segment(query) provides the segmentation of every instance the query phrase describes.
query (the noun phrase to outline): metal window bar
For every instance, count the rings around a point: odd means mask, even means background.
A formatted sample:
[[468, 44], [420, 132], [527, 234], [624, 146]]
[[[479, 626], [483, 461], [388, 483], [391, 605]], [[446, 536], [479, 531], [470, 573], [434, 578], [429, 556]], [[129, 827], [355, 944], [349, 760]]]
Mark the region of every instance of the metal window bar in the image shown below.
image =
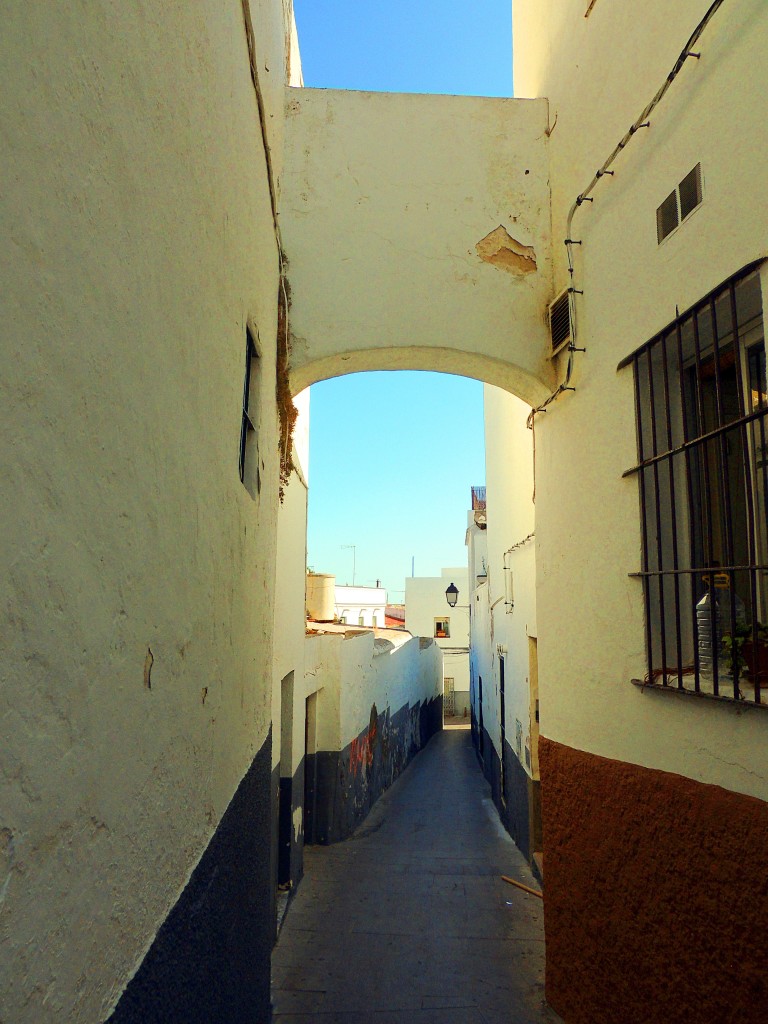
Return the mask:
[[[768, 513], [768, 450], [766, 442], [765, 419], [761, 418], [756, 422], [759, 427], [759, 459], [757, 454], [758, 444], [754, 424], [752, 428], [752, 434], [755, 451], [755, 470], [762, 487], [762, 505], [764, 518]], [[757, 388], [756, 398], [753, 390], [751, 375], [749, 380], [750, 396], [750, 404], [753, 409], [756, 401], [758, 409], [768, 409], [768, 399], [766, 395], [766, 358], [764, 350], [761, 356], [752, 360]], [[760, 646], [755, 637], [755, 629], [753, 628], [752, 645], [755, 675], [755, 700], [759, 702], [759, 696]], [[763, 552], [765, 552], [767, 539], [763, 537]], [[753, 616], [753, 627], [756, 626], [756, 616]], [[761, 607], [765, 610], [765, 601]], [[753, 578], [755, 586], [757, 581]]]
[[[734, 534], [732, 508], [728, 483], [729, 459], [728, 433], [724, 432], [719, 437], [719, 459], [720, 469], [719, 478], [722, 492], [725, 528], [726, 562], [734, 563]], [[727, 421], [727, 412], [724, 405], [721, 359], [721, 355], [718, 340], [718, 319], [716, 302], [714, 296], [710, 302], [712, 325], [718, 423], [723, 426]], [[728, 611], [731, 638], [736, 637], [736, 621], [735, 586], [736, 580], [733, 573], [728, 573], [729, 606]], [[732, 643], [730, 660], [734, 700], [739, 698], [738, 678], [739, 674], [734, 643]], [[734, 323], [733, 328], [734, 337], [737, 342], [738, 333]]]
[[[739, 408], [746, 411], [748, 407], [744, 387], [744, 379], [742, 375], [741, 346], [735, 288], [731, 287], [729, 296], [733, 346], [735, 362], [735, 377]], [[746, 504], [748, 553], [750, 562], [757, 564], [759, 558], [753, 500], [748, 500]], [[745, 484], [748, 496], [756, 496], [755, 482], [752, 476], [750, 453], [749, 432], [745, 423], [740, 428], [744, 461]], [[758, 619], [758, 599], [756, 574], [749, 574], [750, 602], [752, 613], [751, 632], [752, 650], [756, 652], [759, 648]], [[754, 683], [754, 701], [760, 703], [760, 688], [758, 675], [756, 671]], [[764, 433], [764, 416], [758, 421], [761, 429]], [[750, 360], [746, 359], [747, 374]], [[733, 651], [734, 661], [737, 652]], [[735, 595], [735, 586], [731, 593]]]
[[[682, 337], [682, 326], [679, 321], [675, 328], [679, 393], [683, 442], [684, 446], [689, 442], [688, 423], [684, 386], [684, 376], [685, 370], [684, 363]], [[691, 454], [689, 448], [685, 447], [683, 453], [685, 466], [686, 494], [688, 511], [695, 507], [691, 466]], [[693, 647], [694, 661], [694, 687], [697, 694], [700, 689], [700, 665], [698, 643], [694, 643]], [[697, 638], [697, 614], [695, 602], [691, 599], [691, 635]], [[679, 683], [679, 688], [682, 688], [682, 666], [678, 677]], [[690, 589], [692, 595], [694, 591], [693, 584]]]
[[[663, 532], [661, 512], [659, 462], [654, 462], [652, 469], [655, 499], [656, 548], [656, 563], [661, 570], [663, 564]], [[654, 381], [654, 373], [652, 355], [653, 349], [649, 348], [646, 353], [647, 358], [648, 392], [650, 407], [650, 419], [652, 446], [652, 452], [655, 457], [658, 453], [657, 422], [658, 416], [656, 407]], [[666, 683], [667, 666], [666, 633], [664, 626], [666, 620], [666, 613], [664, 589], [664, 575], [659, 575], [658, 580], [658, 591], [660, 619], [662, 626], [660, 633], [662, 676]]]
[[[621, 364], [633, 366], [639, 463], [623, 475], [638, 474], [642, 536], [642, 570], [629, 575], [642, 579], [645, 605], [647, 674], [645, 683], [732, 700], [746, 701], [744, 671], [754, 676], [750, 702], [765, 705], [760, 689], [768, 689], [768, 672], [762, 667], [768, 655], [768, 642], [762, 639], [758, 613], [766, 604], [760, 578], [768, 574], [765, 516], [756, 517], [759, 484], [768, 500], [765, 448], [767, 405], [758, 369], [756, 398], [751, 367], [765, 364], [743, 349], [735, 287], [755, 269], [752, 264], [705, 298]], [[751, 654], [745, 659], [741, 652], [746, 641], [751, 641]], [[679, 530], [687, 527], [688, 556]], [[756, 453], [759, 436], [763, 458], [759, 466]], [[748, 599], [751, 621], [747, 622], [743, 597]], [[690, 622], [690, 638], [684, 635], [683, 622]], [[674, 649], [675, 665], [668, 665], [668, 654]], [[690, 616], [683, 611], [686, 598], [691, 605]], [[675, 430], [682, 434], [682, 443], [675, 444]], [[686, 644], [690, 645], [690, 665], [686, 664]], [[672, 374], [677, 372], [677, 388], [672, 385]], [[688, 336], [688, 352], [684, 344], [684, 328]], [[663, 488], [670, 489], [664, 503]], [[707, 622], [709, 638], [702, 632]]]
[[[712, 486], [708, 444], [704, 441], [702, 447], [702, 456], [701, 460], [704, 482], [704, 501], [702, 505], [704, 531], [707, 538], [707, 564], [710, 568], [710, 573], [715, 564], [713, 528], [714, 523]], [[703, 402], [703, 394], [700, 385], [703, 376], [699, 316], [700, 310], [694, 312], [692, 319], [695, 366], [695, 379], [694, 390], [699, 427], [703, 430], [706, 423], [706, 412]], [[718, 610], [714, 594], [715, 588], [708, 583], [710, 598], [709, 604], [710, 634], [712, 649], [711, 659], [713, 691], [714, 696], [719, 696], [719, 659], [716, 655], [715, 649], [718, 632]], [[697, 617], [697, 641], [699, 636], [698, 619]]]
[[[677, 508], [674, 465], [676, 460], [667, 459], [670, 501], [670, 511], [672, 527], [672, 551], [673, 567], [676, 571], [679, 567], [679, 555], [677, 521]], [[682, 672], [683, 654], [680, 602], [680, 576], [676, 573], [672, 577], [674, 596], [675, 624], [678, 688], [682, 689], [684, 685]], [[670, 400], [669, 373], [667, 354], [667, 334], [661, 335], [661, 348], [667, 432], [667, 447], [671, 448], [673, 444], [672, 429], [672, 409]]]
[[[648, 552], [649, 548], [648, 537], [648, 525], [646, 486], [646, 475], [644, 471], [640, 472], [639, 487], [641, 510], [643, 585], [646, 629], [646, 652], [649, 671], [653, 661], [652, 642], [650, 578]], [[639, 358], [635, 355], [633, 369], [635, 389], [636, 431], [638, 442], [638, 453], [641, 465], [644, 465], [644, 447], [641, 412]]]
[[245, 475], [247, 442], [249, 431], [256, 431], [249, 407], [250, 399], [251, 374], [253, 362], [257, 357], [256, 347], [250, 329], [246, 329], [246, 358], [244, 378], [243, 401], [239, 454], [239, 480], [244, 483]]

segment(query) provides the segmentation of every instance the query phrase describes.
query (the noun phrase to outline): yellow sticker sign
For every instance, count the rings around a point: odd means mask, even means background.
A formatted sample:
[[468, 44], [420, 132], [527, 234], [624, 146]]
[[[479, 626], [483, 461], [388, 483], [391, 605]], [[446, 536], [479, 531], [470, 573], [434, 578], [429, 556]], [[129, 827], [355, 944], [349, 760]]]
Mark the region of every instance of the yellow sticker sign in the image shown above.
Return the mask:
[[[714, 574], [714, 587], [717, 589], [728, 589], [730, 585], [730, 578], [728, 573], [722, 572]], [[709, 573], [702, 576], [702, 581], [709, 585], [711, 581], [711, 577]]]

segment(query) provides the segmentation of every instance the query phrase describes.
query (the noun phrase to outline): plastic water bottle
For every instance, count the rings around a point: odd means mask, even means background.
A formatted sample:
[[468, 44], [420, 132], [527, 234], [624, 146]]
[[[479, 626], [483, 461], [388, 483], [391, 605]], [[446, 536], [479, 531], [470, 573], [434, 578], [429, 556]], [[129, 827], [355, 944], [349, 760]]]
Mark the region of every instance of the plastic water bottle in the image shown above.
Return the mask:
[[[699, 663], [702, 670], [711, 671], [713, 656], [720, 657], [723, 653], [722, 639], [724, 631], [730, 633], [731, 623], [731, 590], [726, 588], [718, 591], [714, 604], [714, 636], [713, 632], [713, 617], [711, 607], [712, 598], [711, 591], [707, 591], [697, 604], [696, 609], [698, 636]], [[735, 624], [738, 631], [746, 628], [746, 608], [739, 595], [734, 593]]]
[[711, 592], [707, 591], [696, 605], [696, 612], [698, 636], [698, 649], [700, 670], [711, 671], [713, 662], [713, 654], [720, 651], [722, 638], [721, 620], [719, 602], [714, 600], [714, 637], [713, 632], [712, 597]]

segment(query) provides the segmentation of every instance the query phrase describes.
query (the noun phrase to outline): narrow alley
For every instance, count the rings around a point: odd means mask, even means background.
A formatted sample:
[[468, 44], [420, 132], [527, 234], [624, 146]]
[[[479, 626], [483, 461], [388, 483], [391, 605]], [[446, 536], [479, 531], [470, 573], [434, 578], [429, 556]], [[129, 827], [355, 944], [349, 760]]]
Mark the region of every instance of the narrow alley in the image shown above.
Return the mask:
[[438, 733], [376, 805], [366, 820], [350, 839], [340, 844], [305, 848], [305, 876], [290, 906], [273, 957], [274, 1024], [305, 1024], [309, 1021], [346, 1024], [415, 1022], [424, 1024], [531, 1024], [559, 1019], [544, 1004], [544, 945], [542, 901], [502, 881], [503, 873], [537, 888], [525, 860], [501, 826], [473, 750], [469, 728], [450, 728]]

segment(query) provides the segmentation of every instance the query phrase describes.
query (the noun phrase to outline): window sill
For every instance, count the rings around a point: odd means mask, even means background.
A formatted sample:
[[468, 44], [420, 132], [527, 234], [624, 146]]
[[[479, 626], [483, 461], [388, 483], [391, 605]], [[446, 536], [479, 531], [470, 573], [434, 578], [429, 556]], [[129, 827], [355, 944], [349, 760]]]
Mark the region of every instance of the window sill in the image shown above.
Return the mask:
[[733, 698], [694, 690], [682, 689], [675, 685], [665, 685], [658, 683], [651, 683], [647, 681], [633, 678], [630, 682], [642, 691], [649, 691], [699, 699], [708, 702], [714, 702], [726, 705], [739, 710], [750, 709], [757, 709], [768, 710], [768, 703], [757, 704], [752, 700], [737, 700]]

